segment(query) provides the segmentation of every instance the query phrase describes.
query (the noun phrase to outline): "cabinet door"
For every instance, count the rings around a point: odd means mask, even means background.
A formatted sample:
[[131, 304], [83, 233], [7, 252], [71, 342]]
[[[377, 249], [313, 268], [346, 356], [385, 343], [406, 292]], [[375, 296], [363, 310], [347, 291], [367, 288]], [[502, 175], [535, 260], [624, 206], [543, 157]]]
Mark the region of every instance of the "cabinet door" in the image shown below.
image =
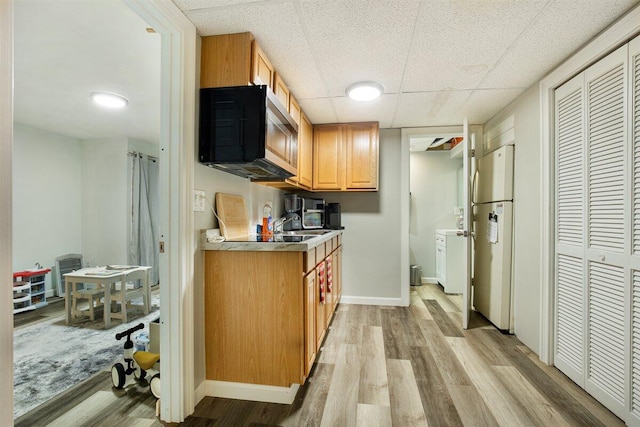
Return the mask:
[[290, 94], [289, 90], [282, 79], [278, 73], [274, 73], [274, 82], [273, 89], [274, 93], [278, 99], [287, 111], [290, 112], [289, 106], [290, 100]]
[[312, 272], [305, 277], [304, 282], [305, 317], [305, 346], [304, 350], [305, 358], [305, 362], [304, 367], [305, 377], [308, 376], [316, 356], [316, 348], [317, 344], [316, 337], [316, 276], [315, 272]]
[[252, 80], [251, 75], [252, 37], [250, 33], [245, 33], [211, 36], [202, 38], [201, 53], [201, 63], [200, 88], [239, 86], [248, 85]]
[[377, 190], [378, 186], [378, 123], [364, 123], [360, 124], [349, 124], [346, 128], [345, 148], [346, 162], [346, 178], [345, 183], [346, 189], [362, 189]]
[[316, 276], [316, 294], [318, 297], [316, 304], [316, 351], [319, 351], [325, 333], [326, 325], [325, 307], [326, 301], [326, 290], [324, 262], [322, 262], [315, 268]]
[[[289, 105], [288, 110], [291, 116], [296, 124], [301, 125], [301, 115], [302, 113], [298, 103], [294, 96], [291, 94], [289, 94]], [[300, 133], [300, 128], [299, 131]]]
[[342, 171], [343, 167], [342, 156], [342, 150], [343, 128], [341, 125], [323, 125], [314, 127], [313, 144], [314, 153], [313, 160], [313, 189], [318, 190], [340, 190], [342, 187]]
[[257, 85], [266, 85], [273, 88], [274, 73], [274, 69], [270, 62], [255, 40], [252, 42], [252, 82]]
[[298, 136], [298, 174], [297, 179], [298, 185], [306, 188], [311, 189], [313, 184], [313, 128], [310, 122], [304, 113], [301, 113], [300, 122], [300, 126]]

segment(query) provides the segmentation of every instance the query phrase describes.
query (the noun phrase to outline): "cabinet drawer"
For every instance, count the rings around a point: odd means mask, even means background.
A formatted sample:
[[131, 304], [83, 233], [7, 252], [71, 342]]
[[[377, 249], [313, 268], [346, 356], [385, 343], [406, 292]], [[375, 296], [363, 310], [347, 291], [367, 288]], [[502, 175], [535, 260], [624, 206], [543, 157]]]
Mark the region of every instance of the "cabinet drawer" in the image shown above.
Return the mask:
[[327, 254], [326, 250], [325, 243], [322, 243], [315, 248], [316, 252], [316, 263], [322, 262], [321, 261], [325, 258]]
[[314, 269], [316, 264], [316, 248], [313, 248], [308, 251], [304, 253], [303, 261], [303, 265], [304, 273], [308, 273]]

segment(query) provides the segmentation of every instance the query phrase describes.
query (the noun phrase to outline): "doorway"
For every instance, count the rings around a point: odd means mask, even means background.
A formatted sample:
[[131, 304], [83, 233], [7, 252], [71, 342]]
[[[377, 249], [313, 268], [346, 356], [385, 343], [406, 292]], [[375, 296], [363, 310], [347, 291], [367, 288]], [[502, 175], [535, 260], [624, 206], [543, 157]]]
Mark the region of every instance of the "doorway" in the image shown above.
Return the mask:
[[[83, 266], [128, 265], [130, 198], [126, 196], [131, 186], [127, 165], [127, 151], [143, 152], [158, 157], [160, 126], [160, 35], [145, 31], [147, 24], [122, 2], [80, 3], [45, 0], [34, 4], [19, 2], [14, 3], [15, 71], [13, 161], [13, 271], [23, 271], [38, 263], [51, 270], [45, 281], [46, 295], [53, 304], [15, 315], [17, 321], [31, 314], [33, 319], [19, 331], [21, 338], [32, 327], [46, 332], [30, 342], [28, 350], [24, 338], [14, 339], [16, 356], [14, 416], [19, 416], [38, 404], [89, 376], [111, 362], [106, 355], [121, 357], [122, 347], [110, 334], [95, 343], [97, 356], [91, 357], [90, 340], [66, 349], [67, 353], [81, 352], [75, 360], [64, 362], [64, 352], [58, 345], [47, 346], [44, 337], [53, 339], [56, 330], [67, 327], [54, 320], [64, 311], [64, 301], [59, 294], [55, 258], [68, 253], [83, 254]], [[103, 90], [124, 94], [130, 103], [125, 110], [101, 109], [91, 104], [90, 92]], [[102, 317], [100, 312], [94, 321], [73, 321], [71, 331], [90, 334]], [[33, 375], [36, 367], [29, 367], [29, 359], [37, 366], [49, 363], [51, 367]], [[86, 365], [72, 368], [78, 359], [86, 359]], [[126, 67], [132, 57], [137, 59], [136, 68]], [[64, 379], [57, 376], [62, 368], [69, 372]], [[71, 338], [57, 341], [71, 346]], [[62, 25], [71, 15], [75, 19]], [[31, 358], [28, 352], [41, 353]], [[103, 345], [111, 349], [105, 353]], [[147, 102], [157, 105], [152, 109]]]

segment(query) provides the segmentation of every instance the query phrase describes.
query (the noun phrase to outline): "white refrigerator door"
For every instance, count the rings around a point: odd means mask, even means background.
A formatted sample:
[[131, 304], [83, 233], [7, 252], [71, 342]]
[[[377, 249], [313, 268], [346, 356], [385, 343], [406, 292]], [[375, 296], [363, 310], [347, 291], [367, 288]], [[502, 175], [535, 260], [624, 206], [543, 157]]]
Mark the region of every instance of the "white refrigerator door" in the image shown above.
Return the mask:
[[505, 145], [490, 153], [478, 160], [478, 165], [477, 198], [476, 203], [486, 203], [496, 201], [513, 200], [513, 175], [514, 145]]
[[510, 328], [512, 246], [513, 202], [497, 202], [477, 205], [476, 209], [476, 227], [473, 304], [475, 308], [501, 330], [509, 330]]

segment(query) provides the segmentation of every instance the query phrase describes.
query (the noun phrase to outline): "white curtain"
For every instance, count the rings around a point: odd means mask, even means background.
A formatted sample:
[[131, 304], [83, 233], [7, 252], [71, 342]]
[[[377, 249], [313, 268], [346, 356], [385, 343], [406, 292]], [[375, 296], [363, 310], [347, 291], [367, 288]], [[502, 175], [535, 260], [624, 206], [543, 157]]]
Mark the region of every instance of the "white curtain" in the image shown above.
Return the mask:
[[130, 191], [129, 226], [130, 232], [128, 250], [128, 264], [133, 265], [140, 265], [151, 266], [151, 282], [154, 286], [159, 282], [158, 269], [159, 252], [158, 239], [158, 159], [132, 152], [129, 156], [129, 166], [131, 185]]

